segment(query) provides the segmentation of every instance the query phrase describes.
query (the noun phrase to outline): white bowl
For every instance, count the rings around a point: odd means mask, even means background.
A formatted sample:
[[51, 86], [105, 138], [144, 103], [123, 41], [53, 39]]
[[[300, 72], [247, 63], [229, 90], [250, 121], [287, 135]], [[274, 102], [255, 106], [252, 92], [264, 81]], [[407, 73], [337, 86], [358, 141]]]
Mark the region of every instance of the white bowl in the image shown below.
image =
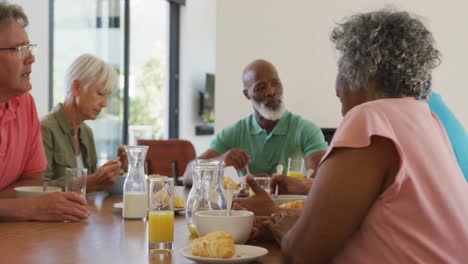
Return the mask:
[[195, 213], [195, 217], [198, 234], [199, 236], [203, 236], [211, 232], [218, 231], [223, 231], [232, 235], [234, 240], [235, 244], [244, 244], [249, 238], [254, 221], [255, 216], [252, 212], [248, 211], [243, 211], [231, 210], [231, 216], [227, 216], [226, 210], [214, 210], [210, 211], [200, 211]]
[[106, 186], [106, 191], [111, 195], [122, 195], [123, 193], [123, 186], [126, 178], [126, 174], [124, 174], [116, 177], [116, 181], [114, 184], [107, 187]]
[[285, 203], [292, 202], [298, 200], [304, 200], [308, 197], [305, 195], [279, 195], [275, 198], [273, 194], [272, 197], [272, 198], [276, 206], [278, 206]]
[[62, 189], [59, 187], [53, 187], [51, 186], [47, 187], [47, 188], [46, 192], [43, 191], [43, 187], [41, 186], [23, 186], [21, 187], [17, 187], [13, 189], [16, 191], [16, 197], [19, 198], [30, 198], [39, 196], [47, 193], [56, 192], [60, 192]]

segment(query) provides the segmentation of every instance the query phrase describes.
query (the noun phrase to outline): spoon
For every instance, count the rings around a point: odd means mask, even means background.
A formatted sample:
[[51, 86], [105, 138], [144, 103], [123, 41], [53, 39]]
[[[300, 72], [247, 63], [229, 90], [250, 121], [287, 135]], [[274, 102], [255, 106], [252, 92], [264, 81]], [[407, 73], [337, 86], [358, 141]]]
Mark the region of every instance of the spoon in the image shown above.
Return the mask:
[[315, 170], [311, 168], [307, 170], [307, 173], [306, 178], [311, 178], [312, 174], [313, 176], [314, 171]]
[[233, 188], [232, 183], [229, 183], [227, 186], [226, 194], [227, 198], [227, 216], [231, 216], [231, 209], [233, 198]]
[[246, 168], [247, 174], [250, 174], [250, 171], [247, 163]]
[[[278, 164], [276, 169], [276, 173], [278, 174], [282, 174], [283, 172], [283, 166], [280, 164]], [[277, 186], [276, 185], [274, 197], [277, 198], [278, 194], [279, 187]]]

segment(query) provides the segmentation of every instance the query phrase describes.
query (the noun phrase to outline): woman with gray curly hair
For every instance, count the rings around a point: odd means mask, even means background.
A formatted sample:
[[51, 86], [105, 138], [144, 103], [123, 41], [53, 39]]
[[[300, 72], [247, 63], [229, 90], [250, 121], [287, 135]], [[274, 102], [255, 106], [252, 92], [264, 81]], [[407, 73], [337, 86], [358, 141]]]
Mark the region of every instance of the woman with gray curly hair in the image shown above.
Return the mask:
[[[340, 100], [344, 117], [335, 134], [329, 149], [323, 158], [302, 212], [288, 211], [273, 207], [271, 203], [263, 202], [263, 207], [270, 205], [274, 215], [260, 226], [261, 237], [273, 237], [280, 243], [288, 263], [320, 263], [324, 262], [347, 263], [461, 263], [466, 261], [466, 249], [468, 245], [468, 230], [465, 223], [468, 218], [468, 189], [442, 124], [430, 110], [425, 101], [430, 91], [431, 72], [439, 63], [439, 55], [430, 32], [418, 19], [405, 12], [386, 10], [359, 14], [349, 18], [333, 30], [331, 38], [340, 54], [336, 84], [336, 93]], [[256, 199], [263, 194], [255, 183], [249, 182], [257, 192]]]

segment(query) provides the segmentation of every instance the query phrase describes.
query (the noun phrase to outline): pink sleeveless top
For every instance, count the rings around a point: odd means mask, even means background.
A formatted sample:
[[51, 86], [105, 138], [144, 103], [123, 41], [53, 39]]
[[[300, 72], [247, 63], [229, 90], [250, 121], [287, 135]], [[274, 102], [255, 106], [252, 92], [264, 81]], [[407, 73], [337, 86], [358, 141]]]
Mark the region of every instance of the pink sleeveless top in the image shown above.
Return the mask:
[[360, 227], [347, 242], [334, 259], [335, 263], [468, 263], [468, 185], [459, 167], [445, 130], [439, 120], [430, 110], [427, 103], [408, 98], [401, 99], [383, 99], [369, 102], [356, 106], [346, 114], [335, 134], [330, 147], [323, 160], [327, 158], [334, 147], [347, 147], [356, 148], [368, 146], [372, 135], [377, 135], [393, 140], [400, 157], [400, 169], [393, 184], [378, 197]]

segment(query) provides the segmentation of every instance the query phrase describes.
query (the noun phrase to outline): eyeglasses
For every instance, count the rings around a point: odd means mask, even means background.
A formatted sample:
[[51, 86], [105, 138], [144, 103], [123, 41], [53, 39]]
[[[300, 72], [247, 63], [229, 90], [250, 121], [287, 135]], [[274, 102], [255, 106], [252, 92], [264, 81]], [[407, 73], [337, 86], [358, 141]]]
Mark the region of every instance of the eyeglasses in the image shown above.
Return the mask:
[[4, 48], [0, 48], [0, 51], [5, 50], [9, 50], [14, 51], [14, 50], [18, 51], [19, 57], [21, 59], [23, 59], [30, 55], [30, 54], [35, 55], [37, 51], [37, 45], [35, 44], [28, 44], [24, 45], [16, 47]]

